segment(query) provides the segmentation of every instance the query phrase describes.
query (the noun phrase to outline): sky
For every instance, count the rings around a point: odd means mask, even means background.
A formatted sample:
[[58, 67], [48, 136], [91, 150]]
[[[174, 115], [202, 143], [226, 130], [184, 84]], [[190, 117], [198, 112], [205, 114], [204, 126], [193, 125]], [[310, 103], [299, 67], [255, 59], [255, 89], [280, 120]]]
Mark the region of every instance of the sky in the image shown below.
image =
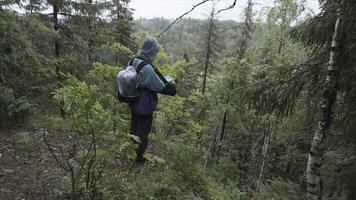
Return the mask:
[[[134, 14], [134, 19], [144, 18], [148, 18], [161, 17], [170, 19], [174, 19], [178, 17], [184, 13], [192, 8], [192, 6], [202, 1], [203, 0], [132, 0], [130, 4], [129, 4], [131, 8], [135, 9]], [[243, 10], [247, 4], [247, 0], [237, 0], [237, 3], [234, 9], [222, 12], [218, 17], [218, 19], [223, 20], [230, 20], [241, 21], [243, 14]], [[213, 3], [207, 3], [195, 9], [188, 17], [197, 18], [205, 18], [211, 9]], [[254, 0], [254, 10], [258, 12], [258, 14], [263, 14], [267, 8], [273, 6], [273, 2], [276, 0]], [[319, 12], [319, 0], [307, 0], [306, 6], [310, 9], [310, 12], [317, 13]], [[218, 10], [219, 9], [226, 7], [232, 4], [233, 0], [217, 0], [216, 6]]]

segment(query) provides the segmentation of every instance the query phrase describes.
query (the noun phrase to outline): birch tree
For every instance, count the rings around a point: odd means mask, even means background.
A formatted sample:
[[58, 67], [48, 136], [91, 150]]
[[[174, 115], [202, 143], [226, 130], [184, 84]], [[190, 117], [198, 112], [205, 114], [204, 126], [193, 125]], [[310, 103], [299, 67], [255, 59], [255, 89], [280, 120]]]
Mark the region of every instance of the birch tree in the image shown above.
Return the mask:
[[317, 128], [312, 139], [311, 146], [308, 158], [306, 173], [307, 185], [307, 192], [309, 200], [320, 200], [322, 195], [322, 184], [320, 168], [321, 168], [323, 156], [323, 141], [330, 127], [332, 119], [332, 112], [335, 101], [337, 95], [337, 91], [335, 87], [336, 79], [336, 72], [339, 70], [337, 64], [337, 57], [338, 37], [340, 30], [340, 9], [338, 9], [333, 35], [330, 52], [329, 62], [327, 75], [325, 81], [325, 87], [323, 93], [321, 108], [322, 112], [322, 117], [318, 124]]

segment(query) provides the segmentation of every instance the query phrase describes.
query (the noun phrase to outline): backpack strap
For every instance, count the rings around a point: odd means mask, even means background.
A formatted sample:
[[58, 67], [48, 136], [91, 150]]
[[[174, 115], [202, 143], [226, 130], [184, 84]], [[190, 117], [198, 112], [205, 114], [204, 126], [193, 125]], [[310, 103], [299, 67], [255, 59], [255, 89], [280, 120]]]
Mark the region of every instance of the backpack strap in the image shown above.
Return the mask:
[[128, 64], [128, 66], [133, 66], [133, 59], [131, 59]]
[[168, 82], [158, 69], [153, 65], [152, 66], [155, 72], [158, 76], [163, 82], [165, 84], [169, 83]]
[[[150, 64], [153, 68], [155, 72], [158, 76], [163, 82], [165, 84], [169, 83], [168, 82], [158, 69], [151, 63], [150, 63], [144, 58], [138, 56], [134, 58], [137, 58], [143, 61], [137, 68], [136, 70], [138, 75], [139, 72], [145, 65]], [[130, 61], [133, 62], [133, 59]]]
[[150, 64], [145, 61], [144, 61], [142, 62], [137, 66], [136, 70], [137, 74], [141, 71], [142, 68], [148, 64]]

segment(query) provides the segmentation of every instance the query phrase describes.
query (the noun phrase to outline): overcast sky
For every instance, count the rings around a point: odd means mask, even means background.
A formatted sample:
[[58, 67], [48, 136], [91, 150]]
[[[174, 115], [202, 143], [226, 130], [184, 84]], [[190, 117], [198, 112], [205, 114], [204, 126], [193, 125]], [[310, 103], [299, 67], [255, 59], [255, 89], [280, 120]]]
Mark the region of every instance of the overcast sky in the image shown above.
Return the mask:
[[[190, 10], [193, 5], [202, 1], [203, 0], [132, 0], [130, 4], [131, 8], [135, 9], [134, 14], [134, 18], [137, 19], [141, 17], [143, 18], [147, 18], [162, 17], [172, 19], [177, 17], [189, 10]], [[232, 19], [233, 20], [240, 21], [242, 17], [243, 10], [246, 6], [248, 0], [237, 0], [237, 4], [234, 9], [229, 10], [224, 12], [219, 15], [220, 20]], [[188, 16], [194, 18], [204, 18], [211, 9], [212, 3], [207, 3], [199, 7]], [[272, 6], [275, 0], [254, 0], [254, 10], [260, 14], [264, 12], [266, 8]], [[319, 10], [319, 0], [307, 0], [307, 7], [311, 9], [312, 12], [317, 13]], [[221, 0], [217, 2], [217, 9], [229, 6], [234, 0]]]

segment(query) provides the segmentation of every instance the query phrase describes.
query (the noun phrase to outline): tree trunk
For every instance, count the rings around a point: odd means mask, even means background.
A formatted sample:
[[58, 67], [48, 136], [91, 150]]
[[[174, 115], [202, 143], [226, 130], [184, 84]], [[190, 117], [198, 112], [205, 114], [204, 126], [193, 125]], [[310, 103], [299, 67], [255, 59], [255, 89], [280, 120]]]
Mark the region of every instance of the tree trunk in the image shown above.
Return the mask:
[[252, 12], [253, 3], [252, 0], [248, 0], [248, 4], [245, 10], [245, 19], [243, 28], [241, 33], [242, 35], [242, 39], [240, 42], [238, 47], [237, 55], [238, 60], [241, 60], [245, 58], [245, 56], [247, 48], [247, 44], [248, 42], [251, 38], [251, 34], [253, 31]]
[[93, 19], [95, 19], [96, 15], [93, 10], [94, 9], [93, 2], [92, 0], [88, 0], [88, 14], [87, 18], [88, 34], [89, 35], [88, 42], [88, 54], [89, 68], [91, 68], [93, 63], [92, 54], [93, 56], [93, 46], [94, 42], [92, 38], [93, 37], [94, 37], [92, 28], [93, 30], [94, 23]]
[[225, 111], [224, 114], [222, 125], [221, 133], [220, 134], [220, 138], [218, 152], [218, 160], [222, 155], [222, 144], [224, 139], [226, 126], [227, 120], [227, 111]]
[[338, 9], [338, 17], [335, 24], [329, 61], [327, 77], [326, 76], [325, 86], [323, 94], [321, 107], [323, 115], [321, 120], [318, 123], [318, 125], [311, 143], [311, 146], [308, 158], [306, 173], [307, 187], [307, 198], [310, 200], [320, 200], [322, 195], [322, 183], [320, 171], [322, 158], [323, 158], [323, 139], [325, 138], [327, 130], [328, 130], [331, 124], [332, 116], [332, 110], [336, 97], [336, 91], [335, 87], [336, 77], [336, 71], [338, 71], [338, 67], [335, 65], [337, 60], [336, 49], [338, 45], [337, 42], [338, 33], [340, 28], [340, 9]]
[[[58, 16], [59, 10], [58, 1], [54, 1], [53, 4], [53, 26], [54, 32], [58, 33], [59, 27]], [[58, 59], [59, 59], [60, 55], [60, 45], [57, 38], [54, 42], [55, 54], [55, 58]], [[58, 83], [61, 84], [62, 80], [61, 81], [60, 68], [58, 62], [56, 62], [55, 67], [56, 67], [56, 71], [57, 79]], [[65, 116], [64, 100], [60, 100], [60, 113], [62, 118], [66, 117]]]
[[207, 51], [205, 61], [204, 77], [203, 81], [202, 90], [202, 95], [204, 95], [206, 87], [206, 82], [208, 70], [209, 65], [210, 61], [211, 53], [211, 45], [212, 40], [213, 28], [214, 12], [211, 13], [209, 28], [208, 36], [207, 47]]
[[215, 130], [213, 142], [212, 146], [211, 157], [212, 162], [216, 153], [216, 143], [218, 134], [219, 124], [220, 123], [217, 123], [216, 130]]
[[[218, 150], [218, 160], [222, 154], [222, 143], [224, 139], [225, 135], [225, 132], [228, 121], [228, 115], [227, 117], [228, 112], [229, 111], [225, 110], [222, 123], [222, 128], [220, 136], [220, 142]], [[235, 80], [233, 80], [230, 85], [229, 90], [232, 92], [234, 88]], [[228, 105], [230, 101], [231, 95], [231, 93], [230, 93], [227, 98], [226, 103], [226, 105]]]
[[266, 134], [265, 132], [264, 143], [262, 149], [262, 162], [259, 174], [258, 180], [256, 184], [256, 191], [259, 191], [259, 188], [262, 182], [263, 175], [265, 163], [268, 151], [268, 150], [272, 136], [272, 134], [273, 134], [271, 130], [267, 130]]
[[[55, 1], [53, 5], [53, 15], [54, 31], [57, 33], [59, 29], [58, 16], [59, 9], [58, 6], [57, 2]], [[55, 39], [54, 48], [55, 46], [55, 57], [58, 58], [60, 57], [59, 47], [59, 43], [57, 39]], [[60, 70], [58, 64], [56, 64], [56, 71], [57, 79], [60, 80]]]

